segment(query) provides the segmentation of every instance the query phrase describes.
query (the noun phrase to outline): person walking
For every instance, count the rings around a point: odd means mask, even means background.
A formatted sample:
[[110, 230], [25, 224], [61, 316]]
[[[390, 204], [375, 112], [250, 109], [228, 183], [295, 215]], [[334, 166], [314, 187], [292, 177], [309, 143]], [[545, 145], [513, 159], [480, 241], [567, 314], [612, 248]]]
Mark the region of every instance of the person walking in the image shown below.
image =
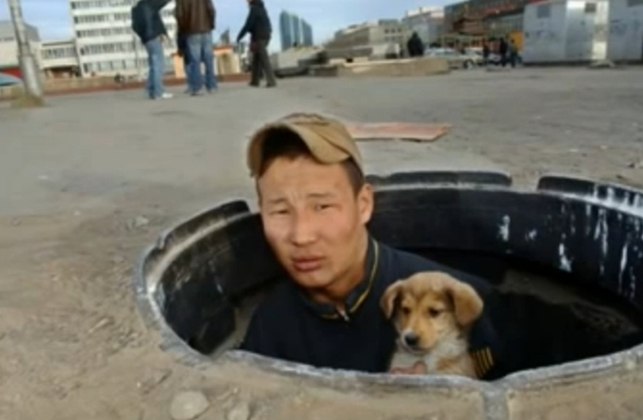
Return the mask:
[[501, 64], [503, 68], [507, 65], [508, 57], [508, 51], [509, 47], [504, 37], [500, 39], [499, 44], [499, 52], [501, 60]]
[[270, 61], [267, 49], [272, 33], [272, 28], [270, 20], [264, 4], [262, 0], [248, 0], [250, 10], [244, 25], [237, 37], [237, 44], [241, 41], [246, 34], [250, 33], [251, 37], [250, 49], [252, 54], [251, 73], [251, 79], [250, 86], [258, 87], [262, 72], [266, 79], [266, 86], [270, 88], [276, 86], [275, 76]]
[[512, 39], [510, 42], [509, 51], [509, 61], [512, 68], [515, 68], [517, 64], [519, 55], [518, 48], [515, 42], [516, 41]]
[[486, 41], [483, 41], [483, 62], [485, 66], [488, 66], [490, 57], [491, 51], [488, 41], [484, 40]]
[[165, 91], [163, 81], [165, 62], [165, 58], [163, 48], [163, 41], [168, 39], [167, 31], [161, 18], [160, 11], [164, 7], [171, 1], [169, 0], [141, 0], [131, 9], [132, 24], [132, 28], [146, 48], [148, 56], [148, 62], [149, 70], [146, 88], [149, 98], [153, 100], [160, 99], [170, 99], [173, 95]]
[[[178, 0], [176, 6], [175, 13], [179, 34], [185, 38], [187, 56], [188, 60], [187, 67], [187, 77], [190, 94], [194, 96], [200, 95], [204, 85], [209, 94], [218, 88], [218, 82], [214, 72], [214, 59], [212, 33], [215, 27], [216, 11], [211, 0]], [[205, 68], [205, 73], [202, 72], [202, 62]]]
[[424, 48], [425, 50], [424, 44], [417, 32], [413, 32], [412, 36], [411, 36], [407, 42], [407, 47], [408, 53], [410, 57], [420, 57], [424, 55]]

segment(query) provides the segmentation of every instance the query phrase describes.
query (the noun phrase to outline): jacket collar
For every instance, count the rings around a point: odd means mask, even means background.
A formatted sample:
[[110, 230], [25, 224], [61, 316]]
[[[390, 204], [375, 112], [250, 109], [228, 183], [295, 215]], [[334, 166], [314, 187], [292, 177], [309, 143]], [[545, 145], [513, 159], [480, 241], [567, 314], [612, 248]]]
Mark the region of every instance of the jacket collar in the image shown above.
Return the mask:
[[356, 313], [372, 292], [373, 285], [378, 271], [380, 248], [379, 244], [373, 239], [369, 237], [365, 265], [365, 272], [364, 277], [360, 283], [350, 293], [344, 301], [345, 312], [340, 312], [334, 305], [315, 302], [302, 291], [300, 294], [304, 303], [311, 309], [320, 316], [327, 319], [350, 321], [352, 315]]

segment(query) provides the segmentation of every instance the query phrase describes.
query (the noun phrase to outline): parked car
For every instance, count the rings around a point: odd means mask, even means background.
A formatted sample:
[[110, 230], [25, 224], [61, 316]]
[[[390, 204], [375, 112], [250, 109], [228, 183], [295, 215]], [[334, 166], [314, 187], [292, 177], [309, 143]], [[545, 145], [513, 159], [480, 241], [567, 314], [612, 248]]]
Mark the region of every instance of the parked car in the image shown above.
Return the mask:
[[425, 56], [432, 57], [437, 57], [446, 59], [449, 63], [450, 67], [454, 69], [471, 69], [483, 65], [483, 56], [476, 51], [470, 50], [463, 54], [452, 48], [429, 48], [425, 50]]
[[0, 73], [0, 87], [22, 84], [22, 80], [14, 76], [4, 73]]

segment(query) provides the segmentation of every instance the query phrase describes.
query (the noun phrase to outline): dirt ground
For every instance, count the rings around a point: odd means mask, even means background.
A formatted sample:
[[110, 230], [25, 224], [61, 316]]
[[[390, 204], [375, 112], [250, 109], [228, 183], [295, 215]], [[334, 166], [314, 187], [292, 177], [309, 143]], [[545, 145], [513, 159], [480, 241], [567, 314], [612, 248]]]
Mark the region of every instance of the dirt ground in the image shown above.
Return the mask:
[[[211, 205], [236, 198], [253, 199], [252, 185], [244, 165], [244, 148], [249, 133], [267, 120], [292, 111], [319, 111], [358, 121], [448, 122], [455, 128], [435, 144], [365, 142], [361, 144], [372, 170], [393, 171], [410, 163], [428, 168], [449, 167], [505, 170], [523, 187], [531, 188], [543, 173], [575, 174], [643, 188], [643, 71], [639, 68], [612, 70], [576, 69], [522, 69], [504, 72], [469, 71], [428, 78], [355, 79], [295, 79], [283, 81], [278, 89], [251, 89], [244, 85], [226, 84], [217, 94], [193, 99], [179, 94], [172, 101], [148, 102], [139, 91], [51, 98], [44, 109], [17, 111], [0, 104], [0, 362], [0, 420], [45, 419], [168, 419], [171, 398], [182, 389], [200, 389], [206, 380], [197, 370], [182, 365], [158, 348], [158, 335], [143, 326], [134, 303], [131, 282], [133, 264], [162, 229]], [[213, 400], [209, 418], [217, 418], [218, 408], [226, 405], [226, 383], [220, 383], [209, 393]]]

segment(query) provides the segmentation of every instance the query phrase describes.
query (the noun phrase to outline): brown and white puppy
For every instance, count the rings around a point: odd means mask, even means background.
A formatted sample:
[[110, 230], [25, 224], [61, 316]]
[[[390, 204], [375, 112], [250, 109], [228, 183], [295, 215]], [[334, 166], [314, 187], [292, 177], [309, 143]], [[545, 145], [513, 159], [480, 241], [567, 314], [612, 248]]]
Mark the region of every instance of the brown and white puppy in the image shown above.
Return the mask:
[[396, 282], [387, 289], [381, 300], [381, 306], [387, 318], [392, 318], [399, 336], [397, 342], [398, 347], [391, 362], [391, 372], [423, 373], [424, 369], [418, 369], [418, 362], [423, 362], [426, 366], [426, 374], [444, 374], [461, 375], [476, 378], [474, 363], [469, 353], [468, 333], [471, 327], [483, 312], [483, 301], [472, 287], [443, 272], [422, 272]]

